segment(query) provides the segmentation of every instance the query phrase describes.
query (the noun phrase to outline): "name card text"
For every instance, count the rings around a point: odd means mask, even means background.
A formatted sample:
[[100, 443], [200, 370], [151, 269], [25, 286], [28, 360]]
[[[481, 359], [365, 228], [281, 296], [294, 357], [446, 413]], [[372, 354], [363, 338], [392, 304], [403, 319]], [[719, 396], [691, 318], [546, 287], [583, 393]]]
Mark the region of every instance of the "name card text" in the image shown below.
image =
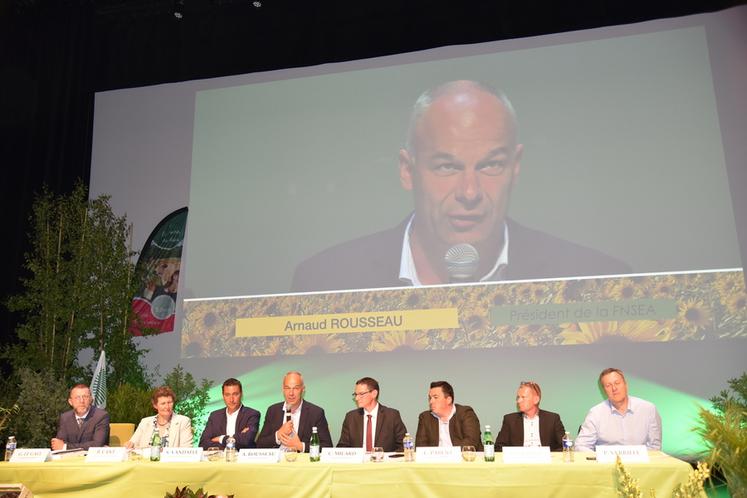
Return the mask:
[[614, 463], [619, 455], [623, 463], [649, 463], [649, 458], [648, 451], [645, 445], [596, 445], [596, 454], [597, 462], [604, 463]]
[[364, 462], [365, 454], [365, 450], [362, 448], [328, 448], [322, 448], [320, 461], [323, 463], [350, 463], [359, 464]]
[[551, 456], [550, 447], [546, 446], [540, 447], [510, 447], [504, 446], [502, 450], [503, 463], [512, 464], [529, 464], [533, 463], [544, 464], [551, 463]]

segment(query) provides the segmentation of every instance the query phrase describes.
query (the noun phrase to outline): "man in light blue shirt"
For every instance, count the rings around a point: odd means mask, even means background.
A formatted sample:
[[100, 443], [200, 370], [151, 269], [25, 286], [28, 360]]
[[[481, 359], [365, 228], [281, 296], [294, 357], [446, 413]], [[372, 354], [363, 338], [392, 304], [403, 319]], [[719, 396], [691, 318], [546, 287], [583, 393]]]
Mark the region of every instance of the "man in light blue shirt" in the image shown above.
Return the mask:
[[593, 451], [597, 445], [644, 445], [650, 450], [661, 450], [662, 430], [661, 418], [654, 404], [639, 398], [629, 396], [627, 384], [622, 371], [615, 368], [607, 368], [600, 373], [599, 382], [604, 389], [608, 399], [590, 409], [583, 423], [576, 441], [576, 451]]

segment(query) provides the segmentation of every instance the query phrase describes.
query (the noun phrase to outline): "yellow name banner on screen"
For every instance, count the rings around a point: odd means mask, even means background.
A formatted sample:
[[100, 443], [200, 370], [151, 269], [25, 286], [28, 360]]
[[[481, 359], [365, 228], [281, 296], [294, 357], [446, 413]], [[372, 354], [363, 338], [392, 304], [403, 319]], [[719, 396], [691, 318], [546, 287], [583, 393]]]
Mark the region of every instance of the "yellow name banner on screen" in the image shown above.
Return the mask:
[[426, 309], [349, 313], [246, 318], [236, 319], [236, 337], [254, 337], [307, 334], [349, 333], [366, 332], [441, 329], [460, 328], [457, 308], [440, 308], [438, 309]]

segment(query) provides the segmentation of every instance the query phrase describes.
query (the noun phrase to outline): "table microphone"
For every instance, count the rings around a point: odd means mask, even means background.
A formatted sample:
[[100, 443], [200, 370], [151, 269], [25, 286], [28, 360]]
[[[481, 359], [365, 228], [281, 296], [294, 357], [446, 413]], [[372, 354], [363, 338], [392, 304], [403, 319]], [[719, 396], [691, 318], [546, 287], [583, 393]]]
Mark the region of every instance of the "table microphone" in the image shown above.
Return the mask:
[[479, 255], [475, 247], [467, 243], [463, 243], [452, 246], [448, 249], [444, 257], [445, 262], [449, 277], [449, 283], [461, 283], [474, 281], [474, 276], [478, 268], [479, 262]]

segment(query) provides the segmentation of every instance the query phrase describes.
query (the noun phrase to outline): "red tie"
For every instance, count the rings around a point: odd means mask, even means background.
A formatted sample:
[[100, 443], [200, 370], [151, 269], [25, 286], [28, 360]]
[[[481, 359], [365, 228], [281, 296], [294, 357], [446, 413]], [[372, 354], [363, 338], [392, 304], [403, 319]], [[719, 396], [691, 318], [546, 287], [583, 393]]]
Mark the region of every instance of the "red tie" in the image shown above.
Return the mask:
[[372, 441], [373, 437], [372, 432], [372, 415], [369, 414], [367, 419], [366, 434], [366, 452], [372, 452]]

